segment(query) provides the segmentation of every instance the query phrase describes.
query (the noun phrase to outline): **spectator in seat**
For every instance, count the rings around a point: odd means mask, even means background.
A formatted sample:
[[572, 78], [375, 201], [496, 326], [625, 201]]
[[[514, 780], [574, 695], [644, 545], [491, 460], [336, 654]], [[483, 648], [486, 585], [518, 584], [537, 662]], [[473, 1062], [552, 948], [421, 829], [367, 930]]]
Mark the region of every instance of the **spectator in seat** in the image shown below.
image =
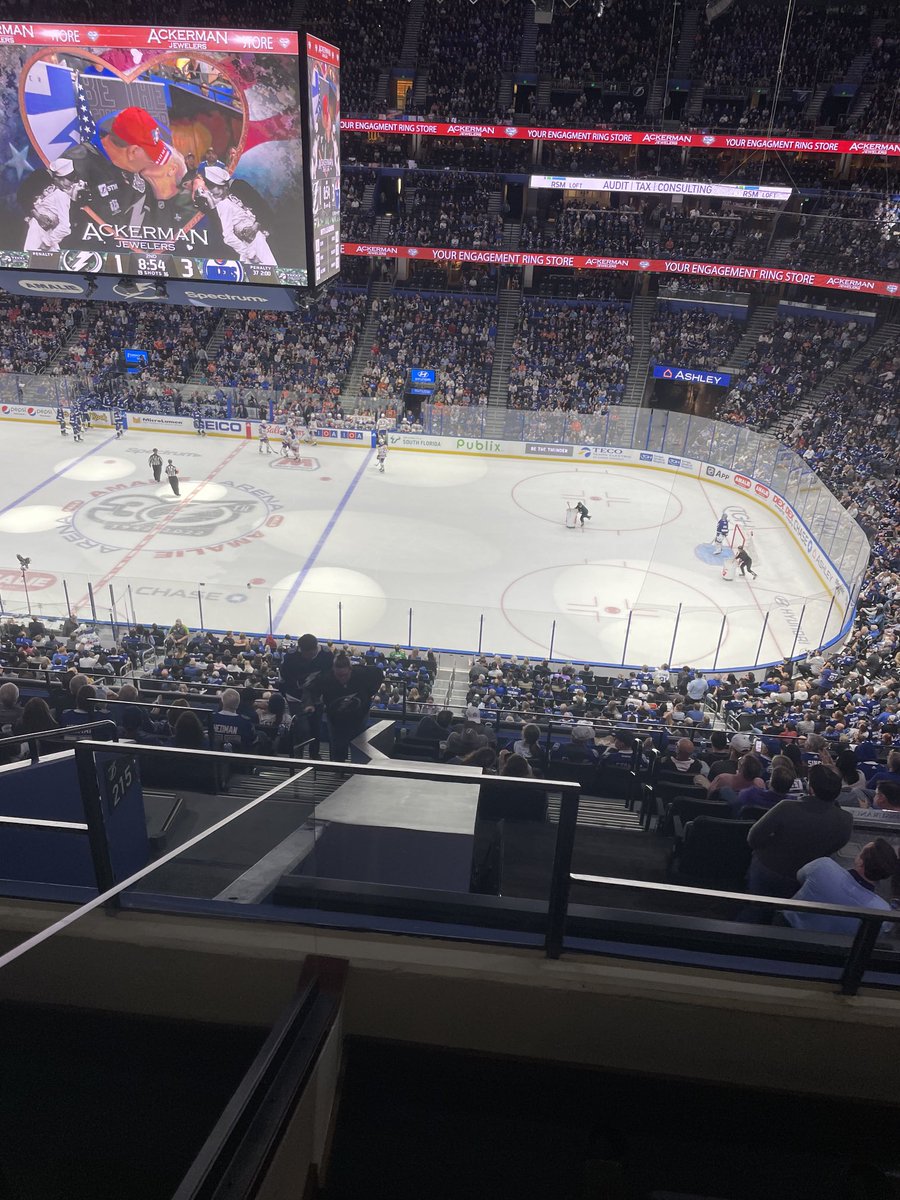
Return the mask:
[[793, 768], [787, 762], [773, 767], [770, 777], [768, 789], [754, 786], [747, 787], [735, 793], [733, 789], [728, 789], [728, 794], [723, 796], [738, 816], [744, 807], [751, 806], [768, 810], [774, 807], [788, 796], [794, 785], [796, 778]]
[[732, 803], [736, 802], [736, 794], [745, 789], [752, 788], [763, 790], [765, 786], [762, 763], [756, 755], [746, 754], [738, 762], [736, 772], [720, 772], [709, 785], [709, 796]]
[[613, 745], [606, 750], [602, 757], [602, 764], [607, 765], [628, 767], [632, 766], [634, 755], [634, 738], [627, 730], [619, 730], [614, 734]]
[[843, 750], [837, 757], [835, 761], [835, 768], [842, 777], [842, 789], [838, 799], [839, 806], [851, 808], [866, 807], [870, 799], [865, 792], [867, 784], [865, 776], [859, 768], [854, 752], [850, 750]]
[[[749, 736], [741, 732], [732, 736], [728, 744], [728, 751], [727, 756], [718, 758], [711, 763], [709, 768], [708, 777], [710, 784], [722, 773], [735, 774], [737, 770], [737, 765], [741, 757], [750, 751], [752, 743]], [[711, 743], [721, 740], [722, 735], [721, 731], [714, 731], [711, 737]]]
[[62, 712], [62, 725], [67, 726], [76, 726], [86, 724], [97, 717], [94, 707], [90, 702], [96, 699], [96, 691], [94, 687], [86, 683], [79, 688], [75, 698], [74, 708]]
[[418, 722], [413, 735], [416, 739], [442, 742], [447, 740], [453, 717], [452, 711], [448, 709], [443, 709], [435, 715], [427, 714]]
[[159, 745], [163, 742], [156, 734], [147, 732], [144, 728], [142, 710], [135, 706], [127, 706], [122, 710], [120, 724], [123, 741], [146, 745]]
[[[818, 858], [801, 867], [796, 874], [801, 886], [793, 898], [797, 900], [830, 904], [836, 904], [890, 911], [890, 904], [877, 893], [875, 884], [896, 876], [899, 864], [896, 852], [886, 839], [878, 838], [864, 846], [850, 868], [846, 869], [829, 857]], [[782, 915], [787, 922], [796, 929], [855, 935], [859, 922], [854, 918], [785, 910]], [[892, 927], [887, 924], [881, 927], [884, 933], [889, 933]]]
[[225, 688], [220, 697], [221, 710], [213, 716], [212, 723], [214, 748], [248, 752], [254, 748], [256, 734], [253, 722], [238, 712], [241, 697], [236, 688]]
[[15, 731], [18, 734], [38, 733], [55, 730], [59, 727], [52, 714], [48, 704], [43, 698], [33, 697], [26, 702], [23, 710], [21, 719]]
[[[869, 778], [868, 782], [870, 788], [874, 786], [881, 781], [887, 781], [900, 785], [900, 750], [892, 750], [888, 756], [886, 766], [878, 768]], [[0, 700], [2, 700], [2, 688], [0, 688]]]
[[[541, 790], [487, 782], [483, 784], [479, 791], [477, 816], [479, 820], [542, 821], [546, 819], [547, 807], [547, 795]], [[503, 751], [500, 757], [499, 776], [503, 778], [530, 778], [532, 774], [531, 767], [523, 756]]]
[[700, 755], [707, 764], [708, 768], [707, 774], [711, 773], [714, 766], [730, 758], [726, 731], [717, 729], [712, 731], [709, 737], [709, 747]]
[[747, 883], [749, 891], [757, 895], [792, 896], [796, 889], [797, 874], [801, 867], [815, 859], [831, 855], [841, 849], [851, 837], [853, 822], [852, 815], [836, 805], [842, 784], [840, 774], [821, 764], [816, 764], [809, 770], [808, 783], [810, 794], [797, 800], [783, 800], [757, 821], [749, 831], [748, 841], [752, 854]]
[[14, 683], [8, 682], [0, 686], [0, 737], [7, 737], [13, 734], [22, 719], [24, 711], [19, 702], [19, 689]]
[[183, 749], [188, 749], [192, 750], [209, 748], [206, 733], [196, 713], [188, 709], [180, 714], [175, 723], [172, 740], [173, 746]]
[[553, 760], [569, 762], [577, 764], [597, 764], [600, 760], [600, 755], [595, 744], [593, 726], [586, 722], [579, 722], [571, 729], [571, 740], [568, 744], [554, 749], [552, 756]]
[[864, 815], [866, 820], [873, 819], [883, 819], [900, 823], [900, 784], [887, 779], [883, 779], [878, 782], [871, 800], [866, 796], [866, 803], [861, 805], [859, 811], [860, 815]]
[[706, 776], [709, 772], [709, 766], [695, 756], [695, 745], [689, 738], [680, 738], [676, 744], [674, 755], [664, 759], [661, 765], [662, 770], [672, 773], [676, 772], [692, 777], [698, 775]]
[[533, 771], [538, 770], [542, 772], [546, 769], [546, 752], [540, 744], [541, 729], [538, 725], [531, 723], [523, 726], [521, 738], [514, 743], [513, 749], [515, 754], [524, 758], [529, 764]]
[[168, 633], [166, 640], [166, 645], [176, 649], [185, 648], [190, 640], [190, 632], [179, 617], [177, 618]]
[[695, 702], [701, 702], [709, 690], [709, 684], [702, 672], [698, 671], [691, 680], [687, 684], [686, 692], [689, 699]]
[[466, 756], [479, 749], [488, 747], [489, 742], [487, 737], [476, 724], [467, 722], [460, 729], [452, 731], [447, 740], [445, 756], [447, 762], [458, 763], [463, 762]]
[[275, 692], [255, 701], [255, 706], [261, 743], [264, 747], [267, 753], [291, 753], [290, 736], [291, 719], [288, 712], [285, 698], [281, 693]]

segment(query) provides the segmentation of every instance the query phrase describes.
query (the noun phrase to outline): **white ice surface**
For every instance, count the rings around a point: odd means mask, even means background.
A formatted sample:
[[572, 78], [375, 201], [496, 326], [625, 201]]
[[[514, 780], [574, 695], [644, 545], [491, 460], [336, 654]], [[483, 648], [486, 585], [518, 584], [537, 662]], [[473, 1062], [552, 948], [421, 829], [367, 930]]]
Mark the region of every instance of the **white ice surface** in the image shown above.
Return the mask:
[[[351, 641], [408, 642], [428, 646], [545, 656], [552, 636], [554, 657], [633, 664], [669, 661], [726, 668], [778, 660], [790, 653], [803, 606], [805, 611], [796, 650], [806, 649], [837, 632], [843, 614], [830, 596], [788, 532], [763, 508], [713, 483], [637, 467], [474, 458], [391, 450], [384, 475], [378, 472], [373, 452], [338, 446], [306, 447], [300, 465], [259, 454], [255, 442], [131, 432], [117, 443], [106, 431], [90, 431], [77, 447], [54, 428], [3, 424], [0, 482], [0, 593], [5, 611], [25, 611], [16, 552], [32, 557], [28, 597], [33, 611], [65, 613], [64, 578], [73, 610], [90, 614], [89, 579], [98, 617], [170, 623], [177, 615], [196, 628], [202, 602], [204, 623], [213, 629], [266, 630], [270, 598], [275, 630]], [[734, 515], [742, 502], [752, 525], [755, 580], [723, 579], [720, 560], [704, 561], [722, 509]], [[146, 460], [154, 444], [180, 467], [181, 499], [154, 481]], [[593, 517], [584, 530], [564, 528], [565, 504], [583, 498]]]

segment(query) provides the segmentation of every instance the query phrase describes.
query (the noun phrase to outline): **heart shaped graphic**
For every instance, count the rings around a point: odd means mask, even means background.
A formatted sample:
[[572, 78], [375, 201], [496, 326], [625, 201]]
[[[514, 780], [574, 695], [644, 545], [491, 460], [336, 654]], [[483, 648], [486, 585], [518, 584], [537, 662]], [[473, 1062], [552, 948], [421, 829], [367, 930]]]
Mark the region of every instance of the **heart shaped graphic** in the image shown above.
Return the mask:
[[[182, 186], [186, 154], [193, 154], [199, 163], [208, 146], [224, 143], [231, 147], [227, 167], [232, 174], [246, 145], [250, 117], [242, 81], [230, 65], [201, 51], [181, 52], [166, 51], [146, 57], [129, 69], [123, 68], [124, 50], [43, 49], [34, 54], [26, 63], [19, 77], [19, 107], [27, 138], [46, 166], [79, 144], [88, 143], [99, 123], [126, 109], [148, 113], [140, 142], [152, 156], [161, 141], [169, 151], [160, 148], [154, 160], [136, 168], [116, 162], [131, 179], [135, 193], [146, 193], [151, 210], [180, 198], [176, 240], [189, 232], [205, 215], [193, 210]], [[162, 255], [173, 250], [141, 243], [140, 253]], [[189, 70], [202, 82], [191, 89], [166, 84], [185, 84]], [[92, 219], [101, 220], [86, 203], [81, 209]], [[225, 81], [216, 92], [216, 80]], [[165, 211], [171, 221], [171, 208]]]

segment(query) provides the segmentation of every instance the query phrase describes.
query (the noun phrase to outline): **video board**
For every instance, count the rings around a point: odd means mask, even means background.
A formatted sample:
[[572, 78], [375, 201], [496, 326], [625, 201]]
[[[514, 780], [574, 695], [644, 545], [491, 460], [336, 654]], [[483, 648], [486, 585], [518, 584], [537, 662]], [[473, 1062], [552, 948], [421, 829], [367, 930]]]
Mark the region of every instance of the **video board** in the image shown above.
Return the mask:
[[17, 88], [9, 90], [0, 117], [0, 144], [9, 145], [10, 155], [0, 175], [0, 268], [215, 282], [308, 287], [299, 43], [297, 32], [154, 26], [67, 25], [32, 22], [0, 22], [0, 67]]
[[309, 219], [311, 233], [310, 254], [312, 280], [316, 287], [340, 272], [340, 53], [337, 48], [307, 33], [306, 37], [309, 157]]

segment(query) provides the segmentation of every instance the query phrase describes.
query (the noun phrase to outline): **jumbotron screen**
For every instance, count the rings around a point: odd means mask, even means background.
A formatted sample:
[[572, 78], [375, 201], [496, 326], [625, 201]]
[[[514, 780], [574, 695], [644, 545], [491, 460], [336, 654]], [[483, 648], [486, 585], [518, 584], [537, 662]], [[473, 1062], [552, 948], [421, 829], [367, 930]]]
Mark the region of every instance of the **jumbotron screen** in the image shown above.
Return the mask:
[[150, 26], [69, 25], [29, 22], [0, 22], [0, 68], [9, 82], [0, 120], [0, 144], [10, 152], [0, 173], [0, 267], [308, 287], [301, 104], [301, 60], [296, 32]]

